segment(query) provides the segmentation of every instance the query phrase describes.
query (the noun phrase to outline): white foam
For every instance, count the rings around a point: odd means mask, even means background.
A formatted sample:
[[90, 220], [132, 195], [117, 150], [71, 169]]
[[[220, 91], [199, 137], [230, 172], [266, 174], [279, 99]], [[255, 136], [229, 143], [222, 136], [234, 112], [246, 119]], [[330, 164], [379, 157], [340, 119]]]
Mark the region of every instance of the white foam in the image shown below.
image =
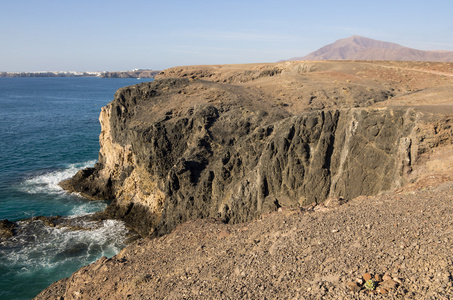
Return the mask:
[[58, 185], [60, 182], [73, 176], [80, 170], [88, 167], [92, 167], [96, 161], [88, 161], [88, 162], [72, 164], [68, 165], [67, 168], [46, 173], [35, 176], [28, 179], [23, 182], [20, 187], [21, 190], [31, 194], [37, 194], [44, 193], [57, 194], [64, 193], [63, 189]]
[[68, 214], [71, 217], [75, 217], [89, 214], [94, 212], [103, 210], [107, 207], [107, 203], [100, 201], [92, 201], [81, 204], [80, 204], [71, 209]]
[[85, 265], [90, 263], [103, 256], [111, 257], [117, 253], [125, 246], [124, 242], [126, 238], [127, 230], [123, 222], [115, 220], [105, 220], [101, 222], [85, 222], [81, 225], [86, 228], [91, 228], [91, 230], [72, 230], [66, 227], [58, 228], [54, 228], [46, 226], [36, 226], [36, 224], [24, 225], [37, 227], [30, 231], [27, 230], [15, 238], [15, 241], [11, 240], [13, 247], [0, 247], [1, 265], [9, 266], [32, 272], [37, 269], [42, 268], [60, 268], [68, 264], [80, 264]]

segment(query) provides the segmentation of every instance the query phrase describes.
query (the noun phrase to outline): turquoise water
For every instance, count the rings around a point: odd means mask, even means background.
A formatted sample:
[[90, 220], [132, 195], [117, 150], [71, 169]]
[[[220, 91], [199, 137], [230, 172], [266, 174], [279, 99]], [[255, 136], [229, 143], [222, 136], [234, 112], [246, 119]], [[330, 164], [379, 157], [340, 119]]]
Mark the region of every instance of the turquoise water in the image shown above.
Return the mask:
[[[79, 169], [94, 165], [98, 155], [100, 126], [98, 119], [101, 108], [113, 99], [114, 93], [118, 88], [150, 80], [85, 78], [0, 78], [0, 219], [7, 219], [14, 221], [35, 216], [79, 216], [103, 209], [108, 203], [88, 201], [76, 195], [67, 194], [58, 186], [58, 182], [75, 174]], [[101, 224], [83, 224], [95, 228], [90, 231], [70, 231], [65, 228], [53, 228], [30, 224], [20, 223], [24, 228], [24, 233], [0, 244], [0, 299], [29, 299], [56, 280], [66, 277], [82, 266], [90, 263], [104, 255], [113, 256], [122, 248], [126, 233], [124, 225], [118, 221], [109, 220]]]

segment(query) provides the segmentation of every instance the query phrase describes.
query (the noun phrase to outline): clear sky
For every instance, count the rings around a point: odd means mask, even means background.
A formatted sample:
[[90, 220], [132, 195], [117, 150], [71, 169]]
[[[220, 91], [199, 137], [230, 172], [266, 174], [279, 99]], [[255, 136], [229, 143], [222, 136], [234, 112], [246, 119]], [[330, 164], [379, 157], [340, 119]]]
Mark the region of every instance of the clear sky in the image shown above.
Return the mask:
[[172, 0], [168, 1], [118, 0], [0, 0], [0, 71], [52, 71], [60, 70], [79, 71], [128, 70], [136, 68], [149, 68], [157, 70], [180, 65], [273, 62], [307, 54], [339, 39], [355, 35], [391, 42], [422, 50], [453, 50], [453, 0], [410, 1], [366, 0], [348, 1], [330, 0], [294, 1], [290, 0], [268, 1], [230, 0], [226, 1]]

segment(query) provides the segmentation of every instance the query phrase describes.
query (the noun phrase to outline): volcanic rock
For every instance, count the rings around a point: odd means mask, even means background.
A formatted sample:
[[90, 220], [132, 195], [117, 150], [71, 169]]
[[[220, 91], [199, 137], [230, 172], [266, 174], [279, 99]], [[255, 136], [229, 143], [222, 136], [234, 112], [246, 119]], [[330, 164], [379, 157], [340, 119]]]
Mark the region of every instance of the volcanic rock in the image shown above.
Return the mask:
[[14, 236], [14, 232], [16, 225], [15, 223], [6, 219], [4, 220], [0, 220], [0, 239], [7, 239], [13, 236]]
[[[366, 87], [367, 79], [360, 72], [370, 73], [370, 65], [356, 63], [353, 71], [351, 64], [301, 63], [283, 63], [272, 65], [253, 65], [240, 69], [224, 66], [187, 67], [164, 70], [155, 81], [120, 89], [111, 103], [102, 109], [99, 161], [94, 168], [83, 170], [61, 185], [69, 191], [76, 191], [89, 198], [114, 200], [107, 210], [110, 216], [123, 219], [143, 236], [168, 234], [178, 224], [192, 219], [212, 217], [235, 223], [248, 221], [282, 207], [300, 207], [322, 203], [328, 198], [351, 199], [361, 195], [369, 195], [404, 186], [408, 182], [421, 155], [437, 147], [451, 144], [451, 120], [447, 117], [435, 117], [435, 125], [431, 120], [431, 115], [416, 107], [393, 107], [383, 108], [371, 106], [402, 93], [401, 85], [389, 89], [388, 82]], [[327, 78], [338, 78], [338, 66], [345, 70], [346, 84], [341, 87], [336, 80], [326, 83]], [[377, 69], [392, 69], [385, 63]], [[429, 80], [416, 85], [429, 85]], [[425, 77], [439, 76], [429, 73]]]

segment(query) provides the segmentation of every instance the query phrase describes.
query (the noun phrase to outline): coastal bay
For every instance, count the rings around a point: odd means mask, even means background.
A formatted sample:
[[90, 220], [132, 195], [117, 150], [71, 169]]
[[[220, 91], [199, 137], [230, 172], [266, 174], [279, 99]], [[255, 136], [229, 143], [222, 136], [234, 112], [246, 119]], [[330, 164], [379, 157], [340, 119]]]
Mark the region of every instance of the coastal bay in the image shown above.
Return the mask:
[[69, 275], [80, 267], [89, 263], [104, 255], [111, 256], [117, 253], [124, 245], [124, 241], [127, 231], [122, 223], [117, 221], [96, 223], [82, 223], [87, 227], [93, 227], [92, 231], [71, 230], [67, 227], [45, 227], [43, 221], [26, 222], [16, 221], [39, 216], [54, 217], [58, 215], [72, 218], [103, 210], [108, 202], [91, 202], [79, 196], [66, 194], [58, 185], [60, 181], [75, 174], [79, 169], [94, 165], [98, 155], [100, 126], [98, 119], [101, 108], [109, 102], [118, 88], [144, 81], [135, 79], [66, 78], [0, 78], [0, 169], [0, 220], [6, 219], [17, 223], [15, 236], [10, 239], [0, 241], [0, 299], [29, 299], [52, 282]]

